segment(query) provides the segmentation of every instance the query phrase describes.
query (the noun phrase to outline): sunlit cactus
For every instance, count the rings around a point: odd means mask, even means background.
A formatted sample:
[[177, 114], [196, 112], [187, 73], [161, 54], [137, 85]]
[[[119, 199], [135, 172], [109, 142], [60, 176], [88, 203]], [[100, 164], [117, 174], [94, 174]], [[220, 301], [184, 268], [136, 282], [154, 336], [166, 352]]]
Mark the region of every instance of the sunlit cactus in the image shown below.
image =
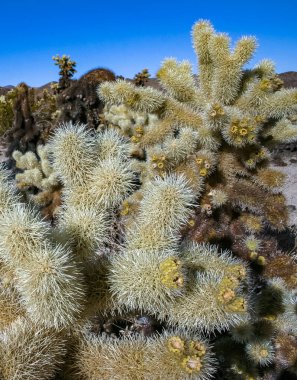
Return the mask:
[[0, 165], [0, 215], [1, 215], [9, 209], [9, 208], [20, 200], [20, 196], [18, 195], [16, 190], [13, 185], [9, 182], [9, 172], [5, 169], [3, 165]]
[[[277, 331], [289, 332], [289, 320], [293, 330], [295, 325], [291, 317], [296, 318], [295, 299], [288, 289], [297, 288], [294, 273], [295, 263], [287, 254], [278, 251], [270, 231], [284, 231], [287, 226], [288, 215], [284, 197], [281, 193], [285, 178], [283, 174], [269, 167], [271, 152], [280, 143], [297, 141], [297, 129], [290, 119], [297, 109], [297, 90], [282, 90], [282, 82], [277, 76], [272, 62], [266, 59], [247, 71], [243, 66], [253, 57], [257, 44], [255, 37], [242, 37], [231, 50], [229, 35], [216, 33], [209, 21], [201, 20], [194, 25], [192, 32], [193, 45], [198, 58], [199, 76], [195, 78], [189, 61], [177, 62], [173, 57], [163, 61], [157, 75], [162, 90], [137, 87], [123, 80], [104, 84], [98, 89], [99, 96], [106, 104], [104, 113], [110, 129], [115, 129], [131, 142], [131, 156], [137, 159], [136, 168], [143, 190], [123, 201], [121, 209], [122, 220], [127, 226], [127, 247], [112, 263], [112, 289], [122, 308], [136, 308], [137, 302], [142, 309], [152, 312], [143, 300], [152, 299], [148, 304], [158, 303], [162, 293], [158, 287], [149, 292], [155, 278], [161, 279], [154, 265], [143, 270], [148, 280], [143, 283], [137, 280], [142, 276], [137, 271], [148, 257], [132, 249], [159, 248], [176, 248], [184, 279], [180, 296], [175, 296], [164, 312], [165, 303], [160, 304], [159, 318], [170, 324], [210, 333], [231, 330], [236, 344], [242, 346], [242, 355], [248, 355], [244, 365], [238, 360], [230, 361], [229, 370], [235, 375], [257, 376], [257, 365], [267, 365], [275, 360], [272, 348], [264, 358], [254, 356], [252, 347], [265, 346]], [[160, 226], [162, 207], [157, 206], [156, 200], [145, 212], [146, 194], [156, 177], [160, 181], [174, 175], [183, 175], [195, 198], [193, 210], [179, 234], [162, 234], [162, 229], [153, 227], [155, 222]], [[269, 280], [258, 299], [254, 292], [254, 280], [247, 263]], [[289, 288], [285, 291], [272, 289], [270, 283], [278, 272], [276, 265], [279, 261], [281, 276]], [[208, 242], [218, 244], [233, 251], [220, 253], [216, 247], [200, 244]], [[176, 236], [175, 244], [166, 241], [166, 236]], [[150, 220], [151, 209], [158, 216], [154, 222]], [[286, 274], [285, 266], [289, 261], [293, 268]], [[198, 242], [196, 246], [187, 243], [188, 238]], [[236, 261], [232, 253], [247, 261]], [[146, 221], [142, 232], [142, 220]], [[261, 337], [259, 341], [255, 341], [256, 336]], [[276, 295], [276, 305], [272, 301]]]
[[65, 342], [61, 333], [53, 330], [43, 328], [23, 318], [19, 318], [8, 327], [0, 332], [0, 373], [3, 380], [19, 379], [46, 380], [52, 378], [63, 361], [63, 357], [66, 351]]
[[49, 145], [39, 145], [37, 148], [37, 155], [30, 151], [23, 154], [17, 150], [13, 152], [12, 156], [16, 162], [16, 167], [24, 172], [18, 173], [15, 176], [18, 189], [31, 201], [37, 205], [37, 206], [42, 208], [42, 214], [48, 219], [52, 219], [55, 215], [61, 203], [61, 184], [58, 178], [58, 176], [53, 169], [50, 159]]
[[21, 269], [17, 270], [18, 283], [17, 287], [21, 295], [22, 301], [31, 319], [37, 324], [58, 328], [68, 326], [78, 318], [83, 306], [85, 294], [80, 271], [71, 256], [70, 252], [60, 246], [53, 247], [49, 244], [44, 246], [36, 250], [32, 256], [31, 268]]
[[[269, 169], [269, 150], [280, 142], [297, 141], [297, 128], [286, 118], [297, 111], [296, 99], [297, 93], [295, 89], [285, 90], [281, 88], [281, 82], [276, 76], [273, 65], [268, 59], [261, 62], [253, 69], [244, 71], [243, 66], [251, 59], [257, 44], [254, 37], [244, 37], [238, 41], [234, 49], [230, 49], [229, 37], [225, 34], [216, 33], [209, 22], [202, 20], [195, 24], [192, 31], [193, 45], [198, 58], [199, 68], [199, 77], [197, 82], [193, 75], [191, 64], [186, 61], [178, 62], [172, 58], [164, 60], [157, 76], [164, 91], [148, 88], [138, 88], [122, 80], [112, 83], [104, 83], [99, 90], [99, 95], [106, 103], [106, 118], [135, 144], [135, 151], [144, 150], [147, 164], [140, 171], [151, 175], [143, 177], [143, 181], [152, 175], [163, 176], [169, 173], [183, 171], [190, 181], [202, 176], [209, 193], [222, 197], [212, 200], [211, 207], [219, 212], [229, 211], [234, 212], [238, 207], [252, 215], [262, 215], [271, 229], [282, 230], [286, 227], [287, 214], [279, 209], [285, 209], [284, 200], [278, 195], [284, 182], [284, 175], [276, 170]], [[274, 207], [266, 197], [266, 193], [275, 194]], [[191, 143], [183, 137], [186, 131], [191, 136]], [[218, 179], [221, 186], [219, 194], [215, 184]], [[155, 119], [153, 127], [150, 121], [152, 115]], [[159, 138], [155, 140], [151, 138], [153, 134]], [[233, 214], [230, 221], [237, 217]]]
[[174, 303], [167, 312], [168, 314], [168, 322], [173, 325], [177, 324], [185, 327], [190, 330], [194, 329], [208, 333], [215, 331], [223, 331], [237, 325], [246, 317], [248, 309], [248, 305], [247, 299], [242, 292], [238, 283], [233, 277], [225, 276], [220, 273], [211, 272], [204, 274], [198, 274], [189, 281], [187, 292]]
[[85, 337], [78, 351], [78, 366], [80, 373], [85, 375], [87, 380], [94, 380], [99, 378], [106, 379], [138, 379], [145, 378], [160, 379], [173, 378], [179, 380], [195, 379], [198, 380], [210, 379], [216, 370], [217, 364], [210, 346], [206, 341], [196, 334], [192, 335], [177, 330], [173, 330], [157, 336], [154, 336], [148, 339], [131, 337], [120, 340], [101, 338], [95, 336], [89, 335]]
[[129, 249], [151, 248], [155, 249], [168, 248], [174, 248], [180, 237], [180, 229], [187, 221], [191, 214], [191, 207], [195, 202], [195, 196], [186, 180], [183, 176], [172, 175], [162, 178], [158, 178], [145, 188], [143, 190], [143, 198], [140, 203], [139, 208], [139, 213], [137, 223], [127, 231], [127, 238]]
[[[137, 85], [122, 79], [101, 84], [97, 94], [106, 105], [98, 129], [89, 129], [86, 125], [69, 122], [59, 125], [46, 146], [39, 146], [37, 153], [14, 151], [17, 168], [24, 171], [16, 175], [18, 188], [33, 187], [42, 191], [53, 191], [59, 185], [60, 203], [50, 220], [44, 220], [41, 213], [42, 202], [28, 205], [25, 198], [18, 195], [10, 174], [4, 167], [0, 167], [0, 375], [5, 380], [38, 379], [89, 380], [106, 379], [207, 380], [214, 377], [220, 379], [268, 379], [274, 370], [279, 374], [284, 368], [293, 372], [296, 365], [297, 330], [296, 263], [293, 256], [280, 251], [275, 235], [286, 229], [288, 215], [282, 190], [285, 179], [283, 174], [270, 167], [271, 151], [280, 143], [297, 141], [297, 129], [290, 120], [297, 111], [297, 89], [284, 90], [271, 62], [265, 59], [252, 69], [245, 70], [244, 66], [253, 56], [257, 43], [254, 37], [242, 37], [231, 50], [229, 35], [217, 33], [208, 21], [200, 20], [192, 28], [192, 39], [199, 66], [199, 76], [194, 76], [189, 61], [164, 60], [157, 74], [161, 89]], [[62, 56], [71, 73], [72, 62]]]
[[61, 56], [57, 54], [57, 55], [52, 57], [52, 58], [55, 62], [55, 66], [56, 65], [60, 68], [59, 74], [60, 76], [58, 86], [56, 87], [59, 92], [70, 86], [71, 82], [71, 78], [72, 78], [76, 71], [75, 66], [76, 68], [76, 62], [70, 59], [70, 56], [64, 55]]
[[181, 263], [176, 255], [171, 251], [164, 251], [137, 249], [133, 250], [129, 249], [120, 254], [115, 256], [112, 261], [112, 267], [109, 279], [111, 286], [111, 291], [113, 292], [120, 308], [134, 309], [138, 308], [152, 314], [165, 310], [172, 305], [172, 300], [176, 297], [181, 295], [186, 281], [184, 271]]
[[70, 123], [63, 125], [63, 127], [59, 128], [51, 142], [51, 149], [53, 156], [53, 168], [65, 186], [77, 186], [85, 184], [87, 175], [95, 164], [95, 159], [96, 157], [94, 149], [95, 141], [93, 140], [90, 132], [86, 130], [83, 125], [73, 125]]

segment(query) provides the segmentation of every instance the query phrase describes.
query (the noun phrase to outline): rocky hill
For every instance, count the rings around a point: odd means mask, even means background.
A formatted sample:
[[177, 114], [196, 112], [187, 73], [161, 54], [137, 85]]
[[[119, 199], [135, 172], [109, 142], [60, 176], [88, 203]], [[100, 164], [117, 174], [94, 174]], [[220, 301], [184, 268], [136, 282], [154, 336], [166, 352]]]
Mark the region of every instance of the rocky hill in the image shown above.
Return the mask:
[[297, 72], [293, 71], [288, 71], [290, 72], [287, 72], [279, 74], [279, 76], [284, 82], [284, 87], [289, 88], [293, 87], [297, 87]]

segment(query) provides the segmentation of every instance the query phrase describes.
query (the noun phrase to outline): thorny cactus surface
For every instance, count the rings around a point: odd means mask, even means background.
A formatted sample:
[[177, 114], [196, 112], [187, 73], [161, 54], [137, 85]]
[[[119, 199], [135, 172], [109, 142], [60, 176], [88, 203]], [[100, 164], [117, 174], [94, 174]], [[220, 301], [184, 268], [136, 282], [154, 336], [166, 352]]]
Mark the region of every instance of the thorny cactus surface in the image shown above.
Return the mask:
[[41, 210], [42, 215], [51, 221], [61, 203], [61, 184], [58, 179], [56, 173], [55, 173], [49, 160], [49, 145], [37, 145], [37, 155], [30, 151], [23, 154], [19, 151], [14, 151], [12, 155], [16, 163], [16, 168], [24, 171], [21, 173], [17, 173], [15, 177], [17, 188], [26, 195], [26, 199], [30, 200], [38, 205]]
[[[105, 119], [110, 123], [95, 133], [83, 125], [67, 123], [56, 130], [49, 144], [51, 170], [63, 185], [62, 203], [54, 226], [44, 220], [32, 204], [22, 203], [3, 167], [0, 172], [0, 379], [40, 379], [65, 379], [95, 380], [100, 379], [188, 379], [207, 380], [214, 376], [219, 379], [268, 379], [284, 371], [297, 372], [296, 265], [292, 257], [278, 249], [277, 244], [269, 235], [269, 230], [282, 231], [286, 226], [285, 203], [280, 191], [283, 177], [269, 168], [269, 148], [279, 142], [297, 139], [297, 130], [286, 118], [297, 110], [297, 90], [280, 90], [271, 62], [265, 61], [249, 72], [241, 69], [255, 50], [255, 39], [242, 38], [231, 53], [228, 47], [228, 36], [215, 33], [209, 22], [201, 21], [193, 27], [193, 43], [199, 59], [199, 86], [193, 76], [189, 63], [166, 60], [157, 74], [165, 91], [139, 87], [121, 80], [100, 85], [99, 95], [106, 103]], [[21, 162], [26, 156], [15, 157]]]
[[269, 167], [270, 150], [280, 143], [297, 140], [297, 128], [288, 118], [297, 111], [297, 89], [281, 89], [281, 82], [275, 74], [273, 63], [265, 59], [252, 70], [243, 70], [243, 66], [251, 57], [256, 47], [256, 40], [251, 37], [243, 37], [231, 52], [229, 37], [225, 34], [216, 34], [209, 22], [203, 21], [195, 24], [192, 33], [194, 47], [199, 61], [199, 82], [193, 76], [190, 63], [185, 61], [179, 63], [173, 59], [166, 59], [157, 74], [162, 90], [136, 87], [130, 83], [120, 80], [115, 83], [104, 83], [99, 90], [99, 96], [106, 102], [105, 119], [133, 143], [133, 156], [138, 157], [142, 184], [156, 176], [162, 177], [169, 173], [183, 173], [199, 197], [199, 207], [189, 224], [190, 234], [195, 241], [216, 243], [222, 241], [238, 255], [261, 265], [268, 260], [276, 241], [264, 237], [262, 233], [283, 231], [287, 225], [287, 210], [281, 190], [285, 178], [283, 174]]

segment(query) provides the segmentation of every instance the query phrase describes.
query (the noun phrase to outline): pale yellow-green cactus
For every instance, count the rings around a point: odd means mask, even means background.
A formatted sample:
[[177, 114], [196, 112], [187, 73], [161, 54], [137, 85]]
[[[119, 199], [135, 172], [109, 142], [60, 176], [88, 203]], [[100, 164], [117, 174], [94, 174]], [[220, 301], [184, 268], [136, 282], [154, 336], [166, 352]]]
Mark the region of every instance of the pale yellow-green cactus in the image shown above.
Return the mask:
[[3, 380], [20, 379], [47, 380], [52, 378], [63, 361], [63, 357], [66, 353], [65, 340], [60, 332], [44, 328], [33, 323], [25, 318], [20, 317], [4, 330], [0, 334], [0, 373]]
[[161, 336], [154, 336], [149, 339], [130, 337], [119, 340], [98, 337], [88, 334], [84, 339], [77, 353], [79, 372], [85, 376], [87, 380], [107, 379], [135, 379], [139, 380], [144, 378], [161, 379], [171, 378], [178, 380], [187, 380], [194, 379], [199, 380], [210, 379], [214, 373], [217, 364], [211, 349], [207, 342], [198, 335], [191, 335], [182, 331], [174, 330], [165, 333]]
[[66, 210], [64, 210], [58, 215], [59, 219], [59, 230], [68, 238], [70, 243], [74, 248], [76, 258], [85, 258], [91, 255], [101, 247], [107, 239], [106, 238], [109, 224], [107, 218], [107, 213], [97, 210], [93, 207], [89, 207], [83, 206], [79, 208], [69, 205]]
[[32, 261], [29, 268], [17, 268], [18, 288], [27, 312], [31, 319], [37, 324], [49, 327], [65, 327], [71, 325], [78, 317], [83, 307], [85, 295], [85, 290], [83, 284], [83, 278], [80, 270], [76, 262], [72, 259], [70, 251], [61, 246], [52, 246], [48, 242], [39, 249], [36, 249], [32, 257]]
[[14, 204], [1, 215], [1, 227], [0, 252], [2, 260], [9, 263], [12, 267], [16, 268], [24, 266], [25, 267], [31, 262], [33, 253], [40, 248], [44, 240], [48, 237], [50, 229], [49, 223], [42, 221], [35, 209], [25, 207], [24, 205], [19, 203], [20, 204]]
[[[101, 84], [99, 94], [106, 106], [97, 132], [83, 125], [64, 124], [57, 128], [48, 145], [38, 148], [37, 154], [14, 152], [18, 167], [25, 171], [23, 180], [39, 188], [51, 188], [53, 178], [61, 185], [61, 205], [55, 219], [50, 223], [43, 220], [37, 210], [24, 204], [16, 194], [5, 170], [0, 169], [0, 377], [7, 379], [50, 379], [57, 375], [71, 380], [124, 379], [148, 379], [207, 380], [213, 377], [219, 359], [220, 373], [224, 378], [258, 376], [258, 365], [269, 371], [271, 362], [277, 366], [274, 343], [276, 334], [296, 334], [296, 295], [293, 286], [276, 277], [267, 281], [265, 269], [271, 262], [271, 255], [277, 255], [275, 241], [266, 237], [263, 232], [270, 229], [281, 230], [286, 227], [286, 213], [281, 188], [284, 176], [269, 168], [270, 150], [276, 143], [296, 140], [297, 134], [289, 120], [296, 111], [296, 90], [282, 90], [271, 61], [263, 61], [252, 70], [242, 69], [255, 50], [256, 43], [253, 37], [243, 37], [231, 51], [228, 35], [216, 33], [208, 21], [200, 21], [193, 26], [192, 37], [200, 68], [198, 77], [194, 76], [190, 62], [166, 58], [157, 74], [162, 90], [135, 86], [128, 81], [120, 80]], [[207, 340], [198, 336], [200, 332], [210, 336], [218, 354], [216, 360]]]
[[16, 190], [8, 180], [9, 174], [9, 172], [5, 169], [3, 165], [0, 165], [0, 215], [1, 215], [14, 204], [18, 202], [20, 198], [17, 194]]
[[0, 331], [9, 326], [9, 325], [20, 317], [25, 315], [25, 310], [21, 304], [20, 298], [16, 290], [9, 286], [9, 285], [5, 280], [4, 276], [1, 276], [2, 278], [0, 285]]
[[187, 182], [183, 176], [174, 175], [162, 178], [158, 178], [150, 184], [144, 189], [143, 198], [140, 204], [137, 222], [127, 230], [127, 240], [129, 249], [146, 249], [150, 248], [154, 249], [175, 248], [180, 234], [180, 229], [187, 221], [191, 213], [191, 208], [195, 203], [195, 194], [189, 187]]
[[181, 295], [185, 284], [185, 275], [182, 265], [177, 255], [173, 251], [151, 250], [147, 249], [128, 249], [120, 254], [116, 255], [112, 258], [111, 269], [109, 278], [111, 289], [119, 308], [130, 310], [138, 309], [154, 314], [155, 312], [166, 311], [172, 302], [173, 298]]
[[91, 168], [95, 166], [96, 155], [95, 146], [95, 141], [92, 137], [90, 132], [85, 129], [82, 125], [73, 125], [69, 123], [63, 126], [63, 128], [59, 128], [56, 135], [56, 138], [51, 141], [51, 150], [54, 154], [53, 167], [64, 185], [71, 186], [85, 185], [87, 177], [90, 172]]
[[[200, 149], [209, 150], [211, 154], [233, 150], [235, 161], [241, 161], [239, 155], [247, 156], [245, 162], [238, 162], [252, 171], [268, 164], [269, 154], [265, 151], [261, 160], [255, 157], [260, 154], [263, 143], [270, 147], [275, 143], [297, 140], [297, 128], [284, 118], [296, 113], [297, 102], [295, 89], [285, 90], [281, 89], [281, 82], [276, 76], [273, 63], [265, 59], [251, 70], [242, 69], [253, 55], [257, 44], [254, 37], [243, 37], [238, 41], [233, 50], [230, 49], [229, 37], [225, 34], [216, 33], [209, 22], [202, 20], [195, 24], [192, 31], [193, 45], [198, 58], [199, 68], [199, 76], [198, 81], [193, 77], [191, 65], [188, 61], [177, 62], [174, 58], [164, 59], [157, 76], [164, 91], [159, 91], [148, 87], [140, 89], [130, 83], [120, 80], [114, 83], [103, 83], [98, 91], [100, 98], [106, 102], [105, 114], [114, 128], [119, 128], [124, 135], [129, 137], [136, 150], [144, 149], [148, 168], [143, 170], [150, 174], [152, 164], [156, 169], [153, 173], [161, 176], [171, 171], [179, 172], [178, 166], [182, 164], [183, 171], [191, 174], [192, 158], [188, 156]], [[189, 137], [192, 129], [192, 144], [183, 138], [186, 129]], [[150, 127], [148, 119], [154, 116], [154, 126]], [[257, 171], [246, 173], [257, 178]], [[145, 177], [150, 178], [152, 174]]]
[[[14, 151], [12, 155], [16, 162], [16, 167], [24, 171], [16, 174], [16, 182], [19, 189], [26, 194], [27, 198], [29, 199], [39, 207], [48, 207], [52, 202], [53, 206], [52, 215], [56, 212], [55, 208], [59, 207], [59, 192], [61, 185], [57, 174], [54, 170], [50, 161], [49, 144], [44, 145], [39, 145], [37, 148], [37, 154], [30, 152], [23, 154], [19, 151]], [[37, 190], [37, 193], [32, 194], [32, 189]]]
[[[50, 225], [41, 218], [37, 211], [16, 201], [14, 195], [6, 198], [6, 206], [2, 211], [0, 218], [1, 231], [0, 246], [0, 259], [11, 271], [18, 293], [22, 300], [26, 312], [32, 320], [49, 327], [58, 327], [67, 325], [77, 317], [83, 304], [84, 292], [80, 272], [72, 258], [65, 248], [50, 241]], [[2, 176], [0, 185], [1, 190], [7, 186], [7, 179], [5, 180], [5, 171], [1, 171]], [[68, 303], [61, 292], [69, 285]]]

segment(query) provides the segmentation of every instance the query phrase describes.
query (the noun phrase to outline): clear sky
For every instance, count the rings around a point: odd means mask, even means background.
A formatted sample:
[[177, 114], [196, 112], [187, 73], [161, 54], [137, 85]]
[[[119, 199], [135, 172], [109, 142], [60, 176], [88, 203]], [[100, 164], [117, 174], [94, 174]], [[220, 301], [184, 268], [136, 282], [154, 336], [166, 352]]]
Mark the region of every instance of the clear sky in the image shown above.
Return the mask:
[[92, 68], [103, 67], [111, 69], [118, 75], [130, 77], [147, 67], [154, 77], [162, 59], [175, 56], [178, 60], [187, 59], [193, 63], [196, 72], [196, 61], [190, 36], [191, 26], [199, 19], [209, 19], [217, 31], [229, 33], [233, 41], [244, 35], [254, 35], [258, 38], [259, 47], [250, 67], [263, 58], [269, 58], [275, 61], [277, 72], [297, 71], [297, 0], [250, 0], [246, 1], [234, 0], [169, 0], [132, 1], [68, 0], [1, 0], [0, 67], [0, 86], [17, 84], [22, 81], [32, 86], [39, 86], [58, 79], [58, 68], [52, 60], [52, 56], [58, 54], [67, 54], [77, 62], [77, 78]]

